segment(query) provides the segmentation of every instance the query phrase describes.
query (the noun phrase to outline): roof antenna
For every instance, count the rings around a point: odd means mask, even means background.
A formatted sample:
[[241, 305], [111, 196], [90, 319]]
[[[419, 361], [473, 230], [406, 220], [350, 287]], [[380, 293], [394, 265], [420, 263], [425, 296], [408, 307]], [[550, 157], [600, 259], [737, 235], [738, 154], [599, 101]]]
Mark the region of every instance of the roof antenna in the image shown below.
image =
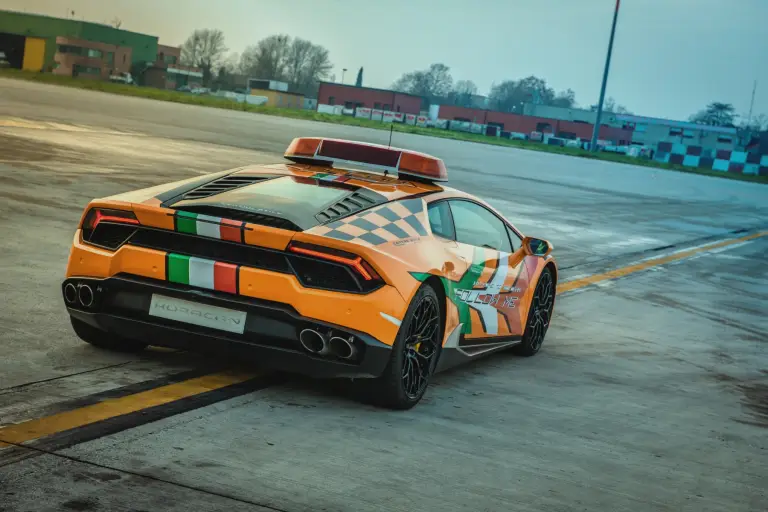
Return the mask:
[[389, 143], [388, 147], [391, 148], [392, 135], [394, 124], [391, 124], [390, 127], [390, 132]]

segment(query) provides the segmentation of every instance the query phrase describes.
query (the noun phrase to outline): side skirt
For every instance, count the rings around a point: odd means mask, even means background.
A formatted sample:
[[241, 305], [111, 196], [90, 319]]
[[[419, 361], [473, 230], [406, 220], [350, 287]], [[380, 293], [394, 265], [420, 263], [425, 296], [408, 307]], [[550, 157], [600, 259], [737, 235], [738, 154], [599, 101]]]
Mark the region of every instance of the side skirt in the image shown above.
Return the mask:
[[459, 324], [451, 333], [448, 338], [442, 349], [435, 372], [438, 373], [454, 367], [496, 352], [497, 352], [518, 344], [522, 341], [520, 336], [506, 338], [502, 341], [481, 343], [470, 345], [458, 345], [461, 338], [461, 331], [463, 324]]

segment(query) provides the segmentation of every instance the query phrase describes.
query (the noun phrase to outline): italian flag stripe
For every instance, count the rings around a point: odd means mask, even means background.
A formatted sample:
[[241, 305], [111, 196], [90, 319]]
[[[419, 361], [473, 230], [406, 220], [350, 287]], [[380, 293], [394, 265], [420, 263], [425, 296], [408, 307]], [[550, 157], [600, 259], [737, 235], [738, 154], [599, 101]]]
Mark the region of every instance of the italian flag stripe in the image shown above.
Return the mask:
[[222, 219], [220, 229], [220, 239], [235, 242], [243, 242], [243, 229], [244, 223], [240, 221], [236, 221], [227, 219]]
[[220, 228], [221, 218], [199, 214], [198, 213], [196, 220], [196, 232], [198, 235], [217, 239], [221, 239]]
[[191, 234], [229, 241], [238, 242], [243, 242], [242, 228], [245, 224], [240, 221], [236, 221], [212, 216], [181, 211], [176, 211], [176, 231], [184, 233]]
[[196, 214], [180, 211], [176, 212], [176, 230], [179, 232], [191, 234], [196, 234]]
[[213, 290], [237, 294], [238, 282], [237, 278], [238, 266], [206, 259], [175, 254], [170, 253], [168, 257], [168, 280], [172, 282], [182, 284]]

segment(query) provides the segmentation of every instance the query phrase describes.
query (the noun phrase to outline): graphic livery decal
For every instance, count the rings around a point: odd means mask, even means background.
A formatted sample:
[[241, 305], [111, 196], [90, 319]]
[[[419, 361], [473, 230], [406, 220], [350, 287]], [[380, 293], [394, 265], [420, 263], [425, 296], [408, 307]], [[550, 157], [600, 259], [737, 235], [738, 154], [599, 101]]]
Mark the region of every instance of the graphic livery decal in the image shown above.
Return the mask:
[[[504, 336], [516, 333], [520, 328], [520, 320], [510, 310], [516, 309], [523, 292], [517, 285], [525, 266], [521, 265], [510, 267], [511, 253], [488, 251], [498, 255], [497, 257], [486, 258], [486, 249], [475, 247], [471, 265], [458, 281], [454, 281], [438, 276], [442, 281], [446, 295], [457, 308], [463, 334], [480, 334]], [[413, 277], [422, 282], [432, 274], [412, 272]]]
[[211, 216], [181, 211], [176, 211], [174, 217], [174, 228], [177, 232], [207, 237], [222, 240], [243, 243], [243, 232], [245, 223], [241, 221], [237, 221]]
[[337, 182], [341, 183], [349, 181], [350, 177], [347, 175], [342, 175], [330, 173], [316, 173], [309, 177], [315, 179], [322, 181]]
[[377, 246], [385, 243], [414, 238], [427, 235], [424, 219], [424, 208], [422, 199], [407, 199], [382, 205], [355, 215], [314, 228], [312, 232], [319, 235], [369, 246]]
[[170, 282], [235, 294], [239, 292], [239, 266], [210, 260], [171, 253], [167, 253], [166, 258], [167, 280]]

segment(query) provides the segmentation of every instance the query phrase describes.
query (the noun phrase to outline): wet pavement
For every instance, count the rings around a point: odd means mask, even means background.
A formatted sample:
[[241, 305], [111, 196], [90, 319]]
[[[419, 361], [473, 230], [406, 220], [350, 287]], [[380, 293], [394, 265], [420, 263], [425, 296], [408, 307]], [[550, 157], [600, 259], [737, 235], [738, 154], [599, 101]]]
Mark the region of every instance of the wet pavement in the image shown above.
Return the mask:
[[[160, 414], [147, 411], [51, 442], [32, 442], [28, 448], [0, 447], [0, 510], [264, 510], [297, 511], [460, 510], [763, 511], [768, 503], [768, 317], [764, 314], [768, 294], [767, 237], [761, 237], [571, 292], [557, 299], [557, 316], [540, 355], [525, 360], [504, 353], [438, 376], [421, 405], [406, 413], [378, 410], [358, 402], [348, 385], [289, 378]], [[6, 305], [0, 312], [0, 425], [16, 423], [135, 394], [219, 370], [221, 363], [161, 350], [130, 356], [97, 351], [74, 338], [58, 292], [74, 225], [89, 198], [252, 162], [275, 161], [291, 136], [325, 134], [371, 140], [384, 135], [373, 131], [97, 94], [77, 111], [69, 107], [82, 92], [33, 85], [20, 100], [21, 86], [0, 81], [0, 140], [6, 149], [0, 169], [0, 238], [0, 290]], [[554, 242], [565, 280], [767, 226], [766, 186], [396, 133], [403, 145], [445, 157], [453, 185], [483, 196], [527, 231]], [[20, 117], [37, 127], [23, 127], [6, 122]]]

